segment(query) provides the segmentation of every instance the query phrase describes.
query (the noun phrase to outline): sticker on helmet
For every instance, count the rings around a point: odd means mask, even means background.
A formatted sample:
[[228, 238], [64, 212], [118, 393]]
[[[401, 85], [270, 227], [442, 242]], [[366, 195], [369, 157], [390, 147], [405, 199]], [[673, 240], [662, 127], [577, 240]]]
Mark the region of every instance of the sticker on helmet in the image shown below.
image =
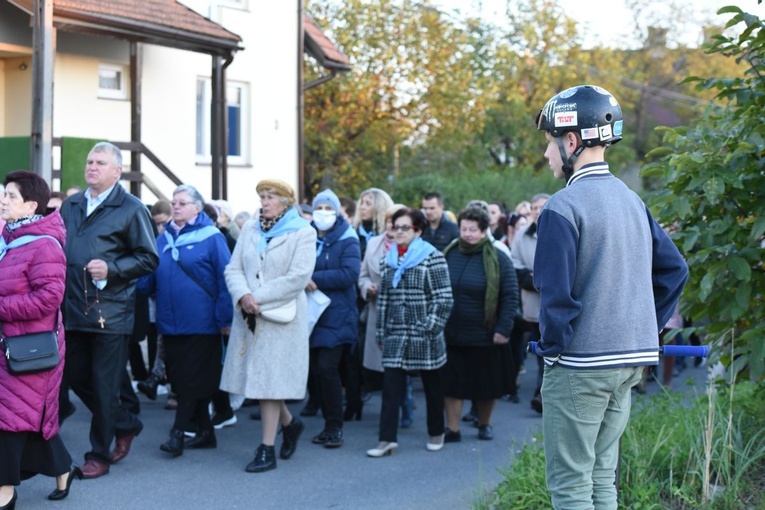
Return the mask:
[[599, 136], [598, 129], [599, 128], [596, 127], [592, 128], [586, 128], [581, 130], [581, 137], [583, 140], [590, 139], [597, 139]]
[[621, 120], [614, 122], [613, 131], [613, 135], [616, 136], [621, 136], [622, 134], [622, 130], [623, 122], [624, 121]]
[[612, 131], [610, 123], [609, 125], [604, 125], [599, 128], [600, 138], [601, 141], [609, 140], [612, 136]]
[[577, 108], [577, 102], [574, 102], [570, 103], [556, 104], [556, 105], [554, 109], [555, 112], [576, 110]]
[[574, 87], [567, 89], [559, 93], [558, 97], [562, 99], [568, 98], [572, 96], [577, 92], [578, 88], [577, 87]]
[[577, 111], [570, 111], [572, 112], [555, 113], [554, 126], [557, 127], [576, 126], [578, 122], [577, 119]]
[[611, 96], [612, 96], [611, 93], [604, 89], [598, 86], [594, 86], [591, 88], [597, 92], [604, 95]]
[[610, 98], [609, 96], [609, 101], [612, 106], [618, 106], [618, 102], [616, 100], [612, 95]]
[[[551, 120], [553, 116], [553, 112], [556, 105], [557, 101], [552, 98], [545, 106], [542, 111], [542, 115], [547, 121]], [[542, 120], [540, 117], [540, 126], [542, 122]]]

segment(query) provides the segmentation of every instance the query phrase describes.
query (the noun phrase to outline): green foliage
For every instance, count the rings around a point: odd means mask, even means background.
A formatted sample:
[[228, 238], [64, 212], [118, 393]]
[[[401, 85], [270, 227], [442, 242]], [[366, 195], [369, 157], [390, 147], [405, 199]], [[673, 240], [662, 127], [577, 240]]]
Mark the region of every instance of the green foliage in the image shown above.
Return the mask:
[[[703, 328], [717, 347], [713, 350], [729, 368], [754, 380], [765, 379], [765, 275], [762, 259], [765, 224], [765, 65], [765, 33], [763, 21], [734, 7], [728, 7], [720, 11], [734, 14], [727, 27], [744, 24], [745, 28], [739, 37], [716, 35], [706, 52], [724, 55], [748, 67], [743, 76], [732, 78], [690, 79], [701, 90], [714, 90], [718, 99], [725, 102], [724, 106], [711, 106], [691, 127], [663, 128], [664, 146], [649, 153], [656, 159], [645, 167], [643, 176], [659, 177], [664, 186], [652, 196], [651, 204], [660, 222], [675, 227], [674, 239], [687, 258], [691, 273], [682, 302], [682, 312], [696, 320], [707, 320], [711, 323]], [[736, 339], [732, 355], [730, 345]]]
[[395, 201], [409, 205], [419, 206], [421, 197], [427, 192], [438, 191], [444, 199], [445, 206], [456, 214], [471, 200], [478, 199], [503, 202], [511, 209], [521, 201], [526, 200], [538, 193], [552, 194], [563, 186], [562, 181], [554, 179], [550, 171], [538, 174], [529, 169], [516, 169], [504, 173], [485, 171], [480, 173], [468, 172], [451, 174], [443, 172], [418, 175], [412, 177], [396, 179], [390, 188]]
[[[748, 383], [736, 384], [733, 396], [729, 387], [721, 387], [719, 391], [699, 397], [689, 403], [684, 402], [682, 393], [663, 392], [649, 397], [639, 397], [634, 405], [631, 418], [621, 442], [619, 508], [641, 509], [692, 509], [697, 510], [761, 508], [765, 501], [761, 484], [765, 473], [765, 432], [762, 428], [765, 412], [765, 386]], [[490, 496], [485, 497], [476, 508], [551, 508], [549, 495], [545, 486], [545, 463], [541, 435], [537, 435], [533, 442], [516, 455], [510, 467], [503, 472], [504, 479]], [[718, 489], [712, 498], [704, 499], [704, 472], [710, 473], [712, 482]]]
[[546, 488], [544, 451], [542, 447], [542, 437], [541, 433], [534, 436], [531, 443], [523, 446], [521, 450], [516, 454], [510, 467], [501, 471], [504, 478], [494, 492], [484, 497], [480, 504], [473, 507], [477, 509], [530, 509], [541, 510], [552, 509], [550, 498]]

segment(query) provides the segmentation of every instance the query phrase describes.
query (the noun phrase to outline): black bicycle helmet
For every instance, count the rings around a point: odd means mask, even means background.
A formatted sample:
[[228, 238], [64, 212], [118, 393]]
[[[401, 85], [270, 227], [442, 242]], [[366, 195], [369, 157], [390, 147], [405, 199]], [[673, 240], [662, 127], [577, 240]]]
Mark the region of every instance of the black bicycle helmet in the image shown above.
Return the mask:
[[608, 146], [622, 140], [623, 117], [621, 107], [613, 95], [603, 88], [592, 85], [580, 85], [565, 90], [552, 97], [540, 111], [536, 120], [537, 129], [548, 132], [553, 138], [559, 138], [568, 132], [575, 132], [583, 142], [568, 159], [560, 139], [559, 146], [564, 164], [563, 170], [568, 180], [573, 169], [573, 163], [585, 148], [596, 146]]

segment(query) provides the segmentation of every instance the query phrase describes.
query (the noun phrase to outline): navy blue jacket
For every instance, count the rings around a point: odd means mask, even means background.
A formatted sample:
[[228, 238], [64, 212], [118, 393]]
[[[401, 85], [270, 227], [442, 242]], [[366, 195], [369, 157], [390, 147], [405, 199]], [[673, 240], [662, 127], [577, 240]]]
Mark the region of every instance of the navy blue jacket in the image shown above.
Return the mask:
[[432, 229], [428, 223], [428, 225], [422, 235], [422, 239], [428, 242], [437, 248], [441, 253], [448, 246], [450, 242], [458, 237], [460, 233], [458, 225], [447, 218], [446, 214], [444, 214], [437, 229]]
[[557, 192], [547, 202], [538, 219], [538, 240], [534, 265], [534, 282], [541, 295], [539, 322], [542, 336], [540, 346], [547, 365], [558, 365], [574, 369], [601, 369], [658, 364], [658, 335], [673, 313], [688, 277], [687, 265], [670, 238], [653, 218], [642, 200], [621, 181], [611, 174], [605, 162], [587, 164], [573, 175], [564, 189]]
[[[165, 335], [195, 335], [220, 333], [221, 328], [230, 327], [233, 316], [233, 307], [224, 276], [224, 270], [230, 259], [230, 253], [224, 236], [219, 232], [197, 243], [178, 247], [179, 262], [173, 261], [171, 248], [167, 248], [168, 242], [164, 234], [157, 237], [157, 246], [160, 257], [159, 267], [154, 273], [139, 280], [138, 285], [139, 293], [156, 297], [156, 321], [158, 333]], [[204, 212], [200, 212], [194, 225], [187, 224], [180, 230], [179, 235], [199, 230], [207, 226], [213, 226], [213, 222]], [[166, 231], [173, 233], [169, 227]]]
[[330, 298], [331, 302], [316, 324], [310, 338], [310, 346], [331, 348], [343, 344], [353, 344], [357, 342], [359, 317], [356, 302], [356, 287], [361, 267], [360, 243], [356, 232], [343, 217], [338, 216], [334, 226], [322, 238], [317, 240], [317, 259], [312, 279], [320, 290]]

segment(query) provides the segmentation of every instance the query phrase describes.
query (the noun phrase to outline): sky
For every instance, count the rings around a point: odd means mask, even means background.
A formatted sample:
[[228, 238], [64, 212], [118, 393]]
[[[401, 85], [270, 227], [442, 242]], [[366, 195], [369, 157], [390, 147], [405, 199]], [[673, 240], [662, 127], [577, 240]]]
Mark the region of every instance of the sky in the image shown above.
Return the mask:
[[[654, 0], [650, 10], [641, 17], [641, 23], [651, 22], [654, 26], [668, 23], [671, 19], [675, 35], [679, 41], [687, 45], [697, 45], [701, 40], [701, 34], [698, 28], [704, 25], [706, 21], [713, 20], [720, 24], [728, 20], [732, 15], [719, 16], [714, 13], [723, 6], [736, 5], [749, 12], [765, 18], [765, 4], [758, 4], [756, 0]], [[559, 5], [566, 11], [569, 17], [582, 24], [585, 48], [599, 43], [608, 46], [627, 44], [635, 30], [632, 11], [627, 7], [627, 0], [557, 0]], [[502, 20], [509, 0], [431, 0], [447, 12], [458, 10], [462, 13], [477, 13], [488, 20]], [[671, 15], [669, 11], [673, 3], [682, 11], [680, 15]], [[510, 5], [516, 4], [519, 0], [511, 0]]]

